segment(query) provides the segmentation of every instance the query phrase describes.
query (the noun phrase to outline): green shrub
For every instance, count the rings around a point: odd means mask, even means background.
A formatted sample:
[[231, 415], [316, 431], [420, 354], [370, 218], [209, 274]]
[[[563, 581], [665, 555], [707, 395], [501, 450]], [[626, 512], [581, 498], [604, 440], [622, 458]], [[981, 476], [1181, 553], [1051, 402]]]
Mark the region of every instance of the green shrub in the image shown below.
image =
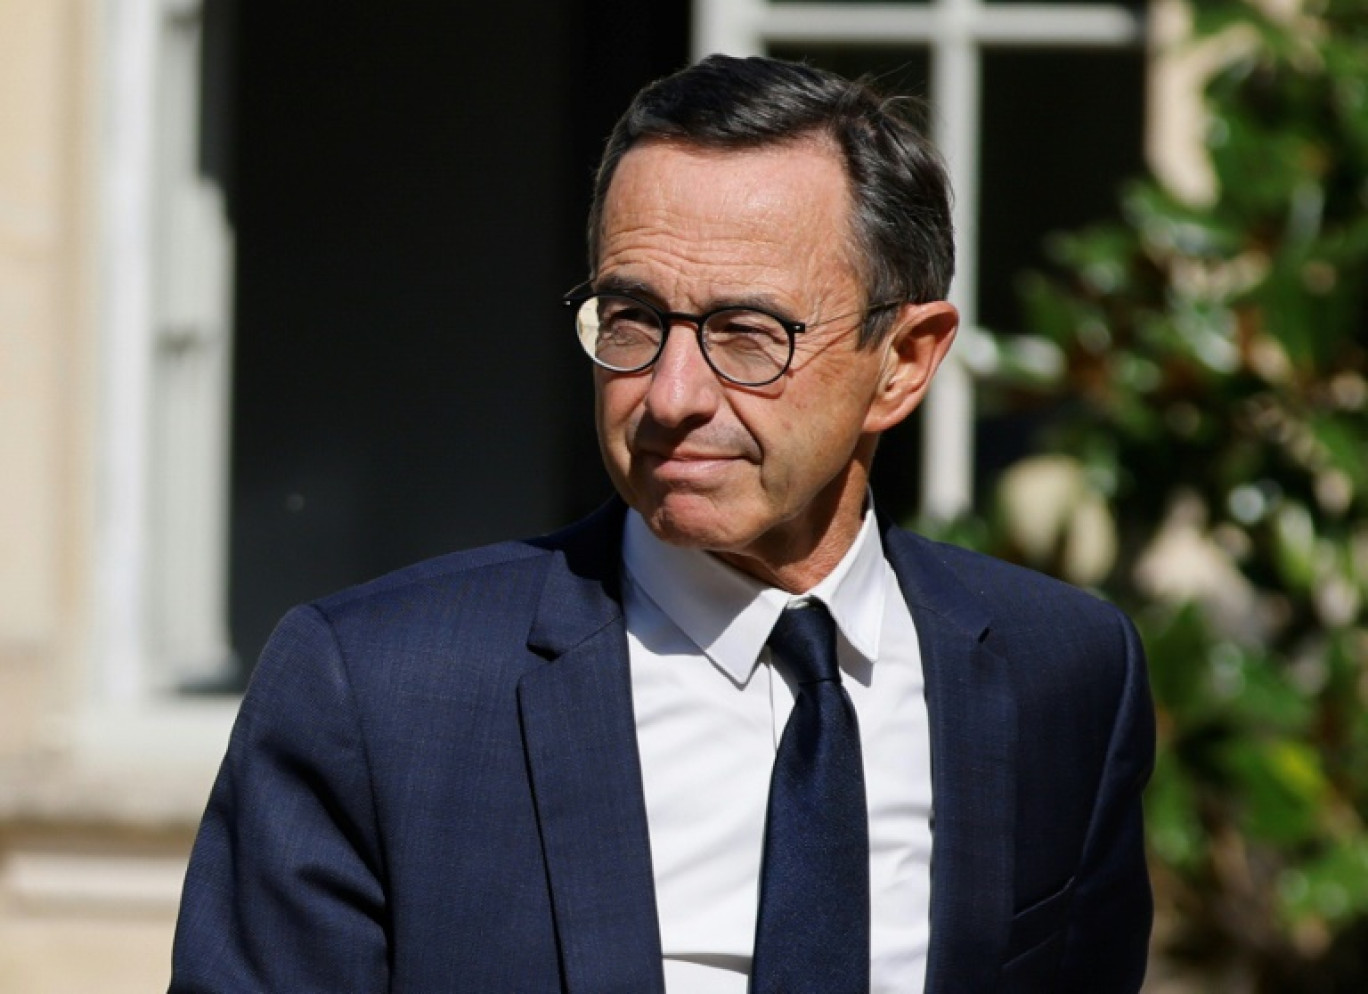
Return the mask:
[[[1207, 87], [1209, 153], [1218, 191], [1210, 204], [1185, 203], [1152, 178], [1126, 188], [1118, 222], [1055, 238], [1048, 247], [1059, 271], [1026, 276], [1021, 286], [1030, 337], [999, 336], [1003, 375], [988, 387], [1009, 410], [1046, 410], [1040, 452], [1003, 476], [996, 514], [955, 527], [998, 550], [1096, 587], [1131, 611], [1147, 644], [1159, 718], [1160, 750], [1147, 808], [1164, 954], [1205, 980], [1201, 990], [1308, 991], [1368, 990], [1368, 458], [1368, 0], [1328, 0], [1281, 21], [1244, 2], [1197, 3], [1194, 39], [1225, 33], [1230, 53]], [[1046, 348], [1056, 357], [1054, 375], [1028, 374], [1011, 357]]]

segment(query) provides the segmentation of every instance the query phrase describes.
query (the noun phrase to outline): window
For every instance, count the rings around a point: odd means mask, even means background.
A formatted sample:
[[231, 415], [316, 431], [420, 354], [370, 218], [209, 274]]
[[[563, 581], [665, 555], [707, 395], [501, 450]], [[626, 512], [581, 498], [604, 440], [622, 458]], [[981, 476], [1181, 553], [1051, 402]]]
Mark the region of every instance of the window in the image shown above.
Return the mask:
[[202, 111], [202, 101], [221, 92], [205, 84], [205, 4], [195, 0], [144, 0], [111, 6], [106, 30], [104, 131], [101, 142], [101, 310], [103, 402], [96, 588], [96, 699], [117, 705], [134, 704], [186, 681], [212, 678], [230, 663], [224, 628], [225, 512], [230, 326], [231, 232], [225, 219], [222, 174], [200, 122], [216, 118]]
[[[1048, 229], [1075, 225], [1103, 214], [1112, 202], [1116, 181], [1140, 168], [1142, 71], [1140, 4], [1024, 3], [1013, 0], [932, 0], [916, 3], [696, 0], [694, 55], [717, 51], [807, 59], [849, 75], [872, 72], [888, 87], [930, 98], [933, 134], [947, 162], [956, 196], [957, 274], [952, 296], [962, 315], [960, 338], [927, 401], [920, 452], [920, 506], [924, 513], [945, 519], [971, 506], [976, 458], [973, 368], [982, 360], [975, 334], [982, 320], [1009, 331], [1014, 318], [1008, 284], [1016, 268], [1037, 262], [1034, 252]], [[1041, 190], [1023, 185], [1024, 166], [1045, 166], [1054, 143], [1067, 142], [1074, 155], [1069, 168], [1038, 178]], [[885, 448], [880, 466], [899, 458]], [[1042, 205], [1053, 214], [1030, 211]]]

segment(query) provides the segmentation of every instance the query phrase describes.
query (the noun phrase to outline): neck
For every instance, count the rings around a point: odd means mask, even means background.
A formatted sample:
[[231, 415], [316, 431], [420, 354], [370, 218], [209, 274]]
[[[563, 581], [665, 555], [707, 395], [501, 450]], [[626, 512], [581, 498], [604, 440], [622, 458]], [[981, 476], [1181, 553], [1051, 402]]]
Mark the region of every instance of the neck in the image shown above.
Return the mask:
[[825, 512], [776, 528], [742, 550], [714, 551], [714, 555], [733, 567], [769, 585], [794, 594], [806, 593], [832, 572], [854, 543], [862, 524], [868, 486], [868, 463], [856, 458], [830, 486]]

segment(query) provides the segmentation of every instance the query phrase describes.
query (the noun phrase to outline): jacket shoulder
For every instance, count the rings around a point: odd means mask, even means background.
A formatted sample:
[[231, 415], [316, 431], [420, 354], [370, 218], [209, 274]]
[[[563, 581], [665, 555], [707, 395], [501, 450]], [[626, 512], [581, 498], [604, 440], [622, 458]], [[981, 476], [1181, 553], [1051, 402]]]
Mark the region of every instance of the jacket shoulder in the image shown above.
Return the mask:
[[623, 509], [614, 502], [604, 506], [592, 515], [555, 532], [531, 538], [505, 541], [427, 559], [326, 596], [309, 605], [334, 620], [376, 605], [406, 603], [431, 597], [446, 603], [490, 604], [491, 595], [501, 612], [516, 609], [515, 593], [525, 603], [530, 603], [528, 583], [538, 587], [553, 561], [558, 561], [577, 576], [599, 579], [612, 588], [618, 567]]
[[913, 582], [943, 588], [948, 581], [962, 589], [962, 595], [972, 599], [1000, 625], [1014, 622], [1034, 628], [1052, 625], [1066, 619], [1074, 624], [1091, 621], [1112, 626], [1126, 618], [1119, 608], [1096, 594], [1030, 568], [962, 547], [929, 539], [915, 533], [894, 528], [889, 534], [889, 542], [900, 549], [902, 560], [920, 564]]
[[328, 617], [337, 616], [362, 607], [369, 602], [390, 600], [436, 589], [450, 589], [478, 583], [492, 573], [535, 570], [550, 551], [519, 539], [450, 553], [408, 565], [367, 581], [350, 586], [315, 600], [312, 605]]

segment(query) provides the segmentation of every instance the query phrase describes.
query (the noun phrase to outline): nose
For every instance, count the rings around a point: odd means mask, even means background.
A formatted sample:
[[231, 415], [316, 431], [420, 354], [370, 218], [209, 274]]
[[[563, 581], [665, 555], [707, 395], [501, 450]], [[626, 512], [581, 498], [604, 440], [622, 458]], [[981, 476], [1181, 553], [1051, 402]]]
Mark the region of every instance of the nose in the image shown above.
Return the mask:
[[645, 399], [646, 410], [655, 421], [667, 427], [680, 427], [692, 422], [708, 420], [716, 411], [722, 388], [720, 381], [703, 356], [695, 328], [677, 321], [667, 330], [664, 348], [650, 372], [651, 380]]

